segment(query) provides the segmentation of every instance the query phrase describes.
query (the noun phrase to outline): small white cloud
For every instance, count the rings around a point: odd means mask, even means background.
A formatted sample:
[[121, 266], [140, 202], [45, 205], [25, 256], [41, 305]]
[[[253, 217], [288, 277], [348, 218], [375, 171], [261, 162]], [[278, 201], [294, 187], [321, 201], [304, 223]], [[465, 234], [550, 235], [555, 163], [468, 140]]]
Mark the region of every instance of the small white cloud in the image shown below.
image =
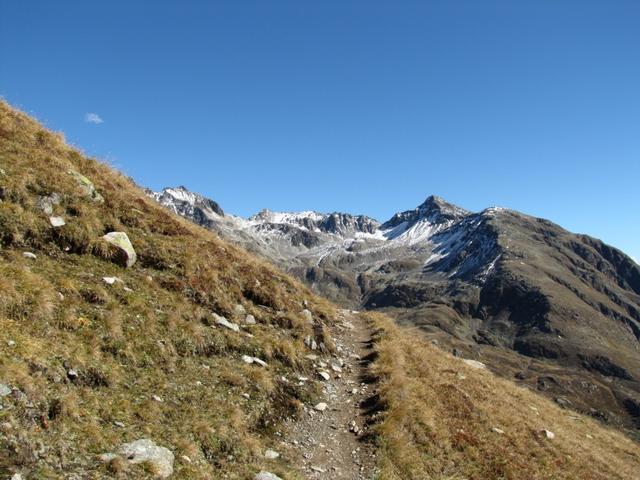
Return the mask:
[[103, 123], [102, 119], [98, 114], [94, 113], [88, 113], [86, 114], [85, 115], [85, 121], [86, 123], [99, 124]]

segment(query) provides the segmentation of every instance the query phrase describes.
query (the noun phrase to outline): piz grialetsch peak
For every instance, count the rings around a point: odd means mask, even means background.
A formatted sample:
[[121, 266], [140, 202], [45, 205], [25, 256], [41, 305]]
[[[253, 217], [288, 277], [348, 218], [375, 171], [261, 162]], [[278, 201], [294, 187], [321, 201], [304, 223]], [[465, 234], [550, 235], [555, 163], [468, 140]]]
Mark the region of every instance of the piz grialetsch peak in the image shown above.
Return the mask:
[[401, 212], [382, 224], [369, 217], [342, 213], [321, 214], [316, 212], [283, 213], [264, 210], [248, 219], [223, 213], [217, 204], [182, 187], [149, 194], [176, 212], [263, 257], [307, 282], [315, 291], [352, 308], [384, 310], [399, 322], [420, 327], [434, 342], [460, 356], [481, 360], [497, 373], [512, 378], [547, 395], [563, 406], [585, 412], [637, 435], [640, 430], [640, 267], [624, 253], [592, 237], [572, 233], [549, 221], [502, 208], [489, 208], [475, 214], [432, 196], [415, 209]]

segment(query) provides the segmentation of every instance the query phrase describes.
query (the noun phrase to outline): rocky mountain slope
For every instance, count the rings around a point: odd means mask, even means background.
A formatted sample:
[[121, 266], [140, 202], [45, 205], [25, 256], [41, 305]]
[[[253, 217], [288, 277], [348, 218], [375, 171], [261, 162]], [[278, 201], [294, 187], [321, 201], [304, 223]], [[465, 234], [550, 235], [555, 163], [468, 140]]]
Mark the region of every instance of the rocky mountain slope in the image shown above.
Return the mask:
[[[382, 224], [368, 217], [341, 213], [321, 214], [315, 212], [283, 213], [265, 211], [246, 219], [199, 207], [209, 201], [199, 196], [191, 209], [198, 212], [185, 216], [277, 264], [307, 282], [313, 290], [348, 307], [386, 311], [402, 323], [419, 326], [434, 340], [458, 354], [485, 360], [495, 371], [547, 394], [561, 404], [582, 411], [637, 434], [640, 424], [640, 268], [634, 261], [616, 249], [586, 235], [573, 234], [548, 221], [503, 208], [489, 208], [478, 213], [469, 212], [432, 195], [415, 209], [398, 213]], [[173, 209], [177, 199], [192, 194], [183, 188], [153, 194]]]

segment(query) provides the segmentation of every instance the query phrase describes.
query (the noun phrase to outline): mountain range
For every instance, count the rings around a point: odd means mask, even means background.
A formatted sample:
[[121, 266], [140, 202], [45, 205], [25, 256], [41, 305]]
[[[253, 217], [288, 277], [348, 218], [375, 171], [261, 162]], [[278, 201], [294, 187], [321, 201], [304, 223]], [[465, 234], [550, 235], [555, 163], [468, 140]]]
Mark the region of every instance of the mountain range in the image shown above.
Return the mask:
[[167, 208], [266, 259], [305, 281], [314, 291], [351, 309], [382, 310], [402, 324], [415, 326], [433, 342], [457, 355], [482, 361], [496, 373], [549, 396], [562, 406], [575, 409], [637, 434], [640, 424], [640, 267], [623, 252], [589, 236], [572, 233], [549, 221], [497, 206], [473, 213], [431, 195], [415, 209], [399, 212], [383, 223], [366, 216], [343, 213], [324, 214], [310, 211], [287, 213], [264, 210], [247, 219], [225, 213], [216, 202], [182, 187], [146, 192]]

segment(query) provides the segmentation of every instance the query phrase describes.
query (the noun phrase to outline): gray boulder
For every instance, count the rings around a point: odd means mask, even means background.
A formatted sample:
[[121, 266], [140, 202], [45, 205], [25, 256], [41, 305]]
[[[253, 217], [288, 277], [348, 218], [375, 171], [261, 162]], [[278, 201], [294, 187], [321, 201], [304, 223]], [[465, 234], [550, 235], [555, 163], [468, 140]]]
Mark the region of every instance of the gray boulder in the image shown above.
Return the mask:
[[69, 170], [68, 173], [70, 175], [75, 179], [78, 185], [85, 195], [89, 198], [98, 203], [104, 203], [104, 198], [97, 191], [93, 183], [86, 177], [78, 172], [74, 170]]
[[137, 259], [137, 255], [126, 233], [122, 232], [109, 232], [101, 238], [117, 248], [120, 253], [117, 260], [123, 266], [128, 268], [134, 265]]
[[129, 443], [123, 444], [117, 449], [117, 454], [128, 460], [131, 464], [146, 463], [151, 464], [157, 474], [161, 478], [167, 478], [173, 473], [174, 455], [169, 449], [156, 445], [151, 439], [142, 439]]

